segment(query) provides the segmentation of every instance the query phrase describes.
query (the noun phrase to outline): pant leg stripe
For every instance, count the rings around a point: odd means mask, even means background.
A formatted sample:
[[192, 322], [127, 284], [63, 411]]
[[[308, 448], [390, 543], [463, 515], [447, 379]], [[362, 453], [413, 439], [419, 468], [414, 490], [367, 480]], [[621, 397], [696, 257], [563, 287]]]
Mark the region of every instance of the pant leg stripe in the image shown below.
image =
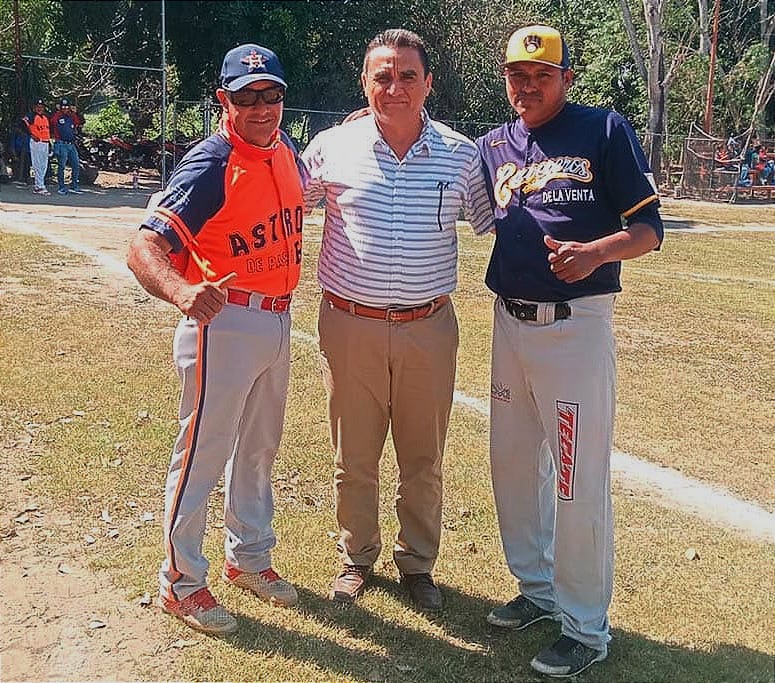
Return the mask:
[[208, 325], [200, 325], [198, 331], [197, 372], [197, 401], [188, 429], [188, 438], [181, 472], [170, 510], [170, 516], [168, 521], [167, 550], [170, 567], [170, 572], [173, 577], [169, 590], [171, 598], [178, 601], [174, 588], [174, 584], [183, 575], [177, 568], [175, 550], [172, 541], [172, 531], [177, 518], [182, 500], [192, 467], [195, 454], [205, 395], [207, 366], [207, 347]]

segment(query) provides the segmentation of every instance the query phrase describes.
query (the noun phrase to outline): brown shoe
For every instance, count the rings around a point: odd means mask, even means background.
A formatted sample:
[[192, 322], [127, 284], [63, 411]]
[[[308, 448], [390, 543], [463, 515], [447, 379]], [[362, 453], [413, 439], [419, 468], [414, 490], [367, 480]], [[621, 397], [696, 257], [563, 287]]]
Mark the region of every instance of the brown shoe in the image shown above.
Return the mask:
[[340, 573], [334, 580], [331, 591], [329, 596], [331, 600], [341, 603], [352, 603], [362, 595], [371, 572], [371, 567], [362, 565], [345, 565]]
[[430, 573], [421, 573], [419, 574], [401, 574], [400, 583], [408, 592], [411, 599], [417, 608], [427, 611], [438, 611], [442, 609], [443, 605], [443, 600], [442, 595], [439, 589], [434, 583]]

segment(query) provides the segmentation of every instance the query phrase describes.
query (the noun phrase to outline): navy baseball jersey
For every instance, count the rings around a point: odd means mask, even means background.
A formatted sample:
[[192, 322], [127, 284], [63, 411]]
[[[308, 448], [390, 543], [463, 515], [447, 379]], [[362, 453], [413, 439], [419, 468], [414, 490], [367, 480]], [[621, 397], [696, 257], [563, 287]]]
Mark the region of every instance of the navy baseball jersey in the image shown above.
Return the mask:
[[72, 114], [68, 112], [61, 111], [52, 116], [51, 121], [53, 121], [56, 130], [54, 137], [58, 140], [65, 142], [74, 142], [77, 130], [78, 122]]
[[640, 144], [627, 120], [613, 111], [567, 103], [559, 114], [538, 128], [528, 129], [521, 120], [509, 123], [491, 131], [476, 141], [484, 161], [495, 210], [496, 238], [486, 277], [486, 285], [499, 296], [539, 302], [565, 301], [579, 297], [620, 291], [620, 262], [604, 264], [582, 281], [571, 283], [562, 282], [550, 269], [547, 257], [549, 251], [543, 242], [544, 233], [560, 241], [588, 242], [623, 229], [623, 218], [627, 223], [642, 222], [652, 226], [661, 243], [664, 228], [658, 212], [659, 203], [652, 176]]

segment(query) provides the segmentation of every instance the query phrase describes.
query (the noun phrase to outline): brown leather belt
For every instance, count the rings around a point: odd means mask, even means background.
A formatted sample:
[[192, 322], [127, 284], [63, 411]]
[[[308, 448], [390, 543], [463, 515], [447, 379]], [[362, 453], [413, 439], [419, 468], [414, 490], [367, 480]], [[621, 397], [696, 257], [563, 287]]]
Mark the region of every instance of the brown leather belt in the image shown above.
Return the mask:
[[[287, 311], [290, 305], [291, 299], [291, 295], [289, 294], [277, 297], [262, 296], [262, 295], [247, 291], [234, 289], [227, 289], [227, 302], [229, 303], [251, 308], [278, 313]], [[251, 302], [251, 297], [255, 297], [252, 303]]]
[[344, 299], [328, 291], [324, 291], [323, 296], [331, 306], [361, 317], [392, 322], [408, 322], [427, 317], [448, 303], [451, 298], [447, 295], [443, 295], [427, 303], [415, 307], [399, 308], [378, 308], [365, 305]]

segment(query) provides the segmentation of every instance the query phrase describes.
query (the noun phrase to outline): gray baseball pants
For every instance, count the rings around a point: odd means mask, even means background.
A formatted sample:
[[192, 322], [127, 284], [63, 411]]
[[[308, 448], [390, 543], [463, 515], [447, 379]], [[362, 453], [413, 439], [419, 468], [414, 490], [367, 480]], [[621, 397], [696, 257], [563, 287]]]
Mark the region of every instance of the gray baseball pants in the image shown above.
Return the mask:
[[562, 612], [562, 632], [590, 647], [606, 652], [609, 639], [608, 609], [612, 593], [614, 551], [610, 469], [615, 403], [615, 353], [612, 323], [614, 295], [601, 295], [571, 300], [571, 318], [545, 324], [519, 320], [507, 312], [501, 300], [496, 300], [494, 314], [491, 398], [491, 464], [494, 495], [505, 556], [511, 573], [517, 578], [520, 593], [543, 609]]
[[244, 571], [258, 572], [271, 566], [271, 551], [277, 542], [272, 528], [273, 504], [271, 472], [281, 438], [289, 378], [290, 315], [228, 304], [206, 327], [189, 318], [181, 320], [175, 333], [173, 353], [182, 388], [179, 416], [180, 430], [174, 448], [165, 486], [164, 559], [159, 573], [160, 591], [164, 597], [180, 600], [206, 586], [206, 577], [209, 564], [202, 551], [209, 495], [223, 474], [225, 483], [224, 528], [226, 561]]

